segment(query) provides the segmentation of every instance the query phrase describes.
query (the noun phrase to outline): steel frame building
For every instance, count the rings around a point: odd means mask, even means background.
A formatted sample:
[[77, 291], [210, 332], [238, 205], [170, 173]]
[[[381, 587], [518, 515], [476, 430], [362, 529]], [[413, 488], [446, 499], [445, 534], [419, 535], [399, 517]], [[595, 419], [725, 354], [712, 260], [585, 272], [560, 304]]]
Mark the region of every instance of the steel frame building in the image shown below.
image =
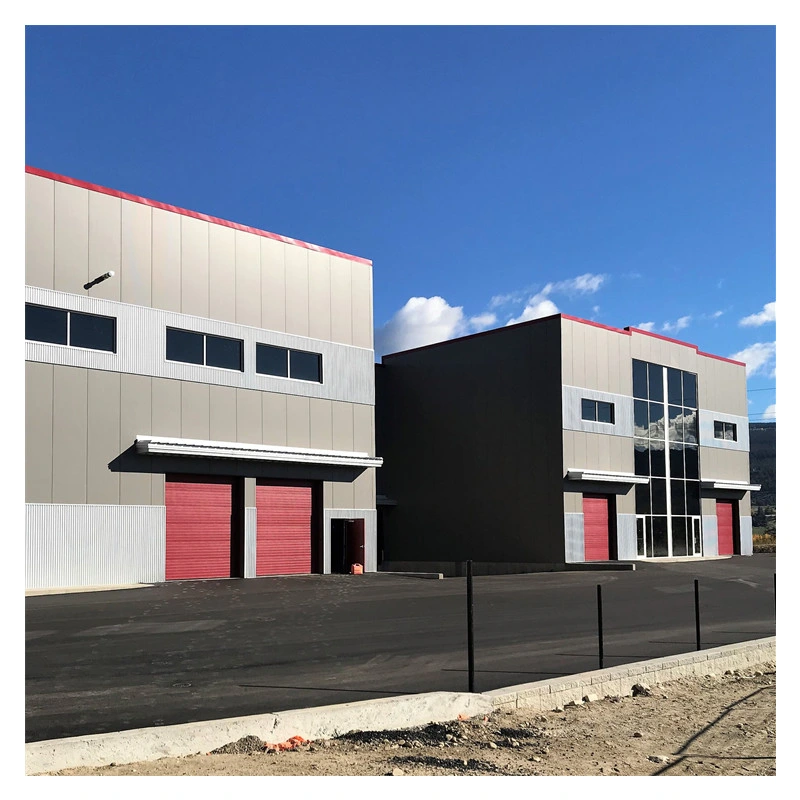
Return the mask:
[[347, 570], [355, 562], [372, 572], [377, 568], [375, 490], [374, 383], [371, 261], [29, 167], [26, 177], [26, 588], [127, 584], [189, 578], [243, 577]]
[[699, 351], [694, 345], [633, 328], [617, 329], [561, 314], [386, 356], [376, 368], [377, 446], [386, 463], [378, 477], [379, 527], [384, 570], [429, 570], [458, 575], [462, 562], [472, 559], [475, 571], [502, 573], [567, 568], [571, 565], [672, 557], [706, 557], [753, 553], [749, 493], [760, 488], [750, 483], [745, 364]]

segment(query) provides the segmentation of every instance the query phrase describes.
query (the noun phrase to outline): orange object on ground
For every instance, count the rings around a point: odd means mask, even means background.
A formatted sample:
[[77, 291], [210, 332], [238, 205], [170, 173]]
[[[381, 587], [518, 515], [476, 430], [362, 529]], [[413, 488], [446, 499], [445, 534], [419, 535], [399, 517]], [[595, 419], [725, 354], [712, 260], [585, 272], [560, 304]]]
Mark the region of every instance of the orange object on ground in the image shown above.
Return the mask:
[[296, 749], [299, 745], [307, 743], [309, 741], [300, 736], [294, 736], [283, 742], [275, 744], [265, 743], [265, 749], [279, 751], [283, 751]]
[[363, 574], [363, 565], [357, 563], [351, 565], [351, 574]]

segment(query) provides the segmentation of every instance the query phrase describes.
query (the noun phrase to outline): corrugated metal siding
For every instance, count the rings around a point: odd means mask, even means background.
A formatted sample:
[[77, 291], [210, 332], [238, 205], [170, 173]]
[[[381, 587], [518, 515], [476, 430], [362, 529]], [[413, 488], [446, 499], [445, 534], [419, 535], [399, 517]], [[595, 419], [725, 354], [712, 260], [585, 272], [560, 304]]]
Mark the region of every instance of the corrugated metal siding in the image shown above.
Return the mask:
[[734, 550], [733, 543], [733, 526], [734, 504], [730, 501], [717, 500], [716, 506], [717, 526], [718, 555], [733, 555]]
[[565, 541], [565, 559], [566, 563], [577, 563], [585, 561], [584, 552], [584, 524], [583, 513], [564, 513], [564, 519]]
[[312, 487], [308, 485], [280, 485], [256, 484], [257, 531], [256, 575], [307, 574], [311, 572], [311, 547]]
[[[26, 342], [26, 360], [187, 381], [374, 405], [374, 352], [368, 349], [173, 312], [26, 286], [26, 302], [110, 316], [117, 318], [117, 353], [100, 352], [38, 342]], [[240, 339], [244, 342], [244, 372], [166, 361], [166, 327], [173, 327]], [[320, 353], [323, 359], [323, 383], [300, 381], [256, 374], [256, 342]]]
[[617, 556], [618, 560], [633, 560], [638, 558], [637, 549], [636, 522], [636, 514], [617, 514], [617, 545], [618, 551]]
[[702, 515], [702, 522], [703, 550], [703, 556], [714, 556], [718, 555], [718, 547], [717, 520], [716, 515]]
[[[563, 385], [562, 390], [562, 421], [563, 429], [628, 437], [633, 437], [634, 433], [633, 420], [633, 398], [629, 396], [572, 386]], [[611, 424], [589, 421], [581, 419], [581, 402], [583, 398], [613, 403], [615, 423]]]
[[161, 506], [58, 504], [26, 504], [26, 589], [57, 588], [164, 582], [166, 527], [165, 507]]
[[584, 530], [584, 548], [586, 561], [607, 561], [609, 557], [609, 500], [607, 496], [594, 496], [584, 495], [583, 502]]
[[190, 476], [175, 479], [168, 476], [165, 486], [166, 522], [166, 580], [218, 578], [231, 577], [232, 503], [232, 482], [228, 479], [216, 479], [208, 477], [194, 478]]
[[[700, 446], [713, 447], [727, 450], [742, 451], [749, 451], [749, 419], [745, 416], [741, 416], [706, 410], [700, 408], [698, 414], [699, 420], [698, 429]], [[723, 440], [714, 437], [714, 420], [734, 423], [737, 427], [737, 441]]]
[[748, 516], [740, 516], [739, 520], [740, 532], [740, 537], [741, 555], [753, 555], [752, 525], [752, 517]]
[[323, 569], [327, 575], [331, 570], [331, 550], [330, 546], [331, 532], [331, 519], [365, 519], [365, 541], [364, 545], [365, 555], [364, 572], [377, 572], [377, 511], [373, 509], [358, 509], [330, 508], [323, 511], [324, 524]]
[[245, 514], [244, 541], [244, 578], [251, 578], [256, 577], [256, 552], [257, 530], [257, 511], [255, 507], [245, 507]]

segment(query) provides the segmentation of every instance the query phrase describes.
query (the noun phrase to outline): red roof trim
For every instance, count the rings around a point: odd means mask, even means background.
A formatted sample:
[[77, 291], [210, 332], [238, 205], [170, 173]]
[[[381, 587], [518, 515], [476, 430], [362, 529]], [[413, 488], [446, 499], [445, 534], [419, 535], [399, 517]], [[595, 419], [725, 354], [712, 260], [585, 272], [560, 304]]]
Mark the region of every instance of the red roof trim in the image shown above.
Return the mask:
[[372, 265], [371, 260], [327, 248], [241, 224], [225, 220], [127, 193], [93, 184], [26, 165], [26, 173], [82, 188], [159, 209], [179, 214], [226, 227], [305, 248], [311, 250], [357, 262]]
[[635, 333], [649, 336], [694, 349], [698, 356], [708, 357], [741, 366], [746, 366], [745, 363], [728, 358], [699, 351], [696, 345], [640, 329], [629, 327], [621, 329], [566, 314], [556, 314], [545, 317], [539, 318], [514, 325], [497, 328], [453, 339], [446, 340], [406, 350], [384, 355], [381, 360], [392, 357], [434, 348], [456, 342], [460, 342], [495, 333], [511, 328], [517, 328], [527, 326], [558, 317], [574, 322], [599, 328], [624, 335], [630, 336]]

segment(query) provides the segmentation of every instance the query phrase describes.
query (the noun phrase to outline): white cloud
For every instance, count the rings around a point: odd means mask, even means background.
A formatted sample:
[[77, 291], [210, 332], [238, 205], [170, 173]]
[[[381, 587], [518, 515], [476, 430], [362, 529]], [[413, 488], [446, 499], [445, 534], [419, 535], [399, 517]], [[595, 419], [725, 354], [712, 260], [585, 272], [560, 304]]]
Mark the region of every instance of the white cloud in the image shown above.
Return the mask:
[[776, 419], [776, 404], [772, 404], [767, 406], [763, 413], [762, 417], [763, 421], [771, 419], [773, 420]]
[[594, 305], [592, 310], [594, 314], [599, 314], [600, 310], [600, 306], [598, 305], [595, 306]]
[[383, 354], [401, 351], [457, 337], [465, 333], [468, 327], [462, 307], [451, 307], [442, 297], [413, 297], [384, 325], [376, 330], [376, 354]]
[[712, 313], [711, 316], [712, 319], [716, 319], [723, 315], [725, 313], [721, 310], [719, 310]]
[[648, 332], [652, 332], [655, 326], [655, 322], [643, 322], [635, 327], [639, 329]]
[[665, 322], [662, 327], [662, 330], [666, 332], [673, 331], [679, 331], [689, 326], [692, 317], [687, 315], [680, 318], [674, 323]]
[[492, 297], [489, 304], [489, 308], [492, 309], [511, 304], [516, 304], [524, 301], [524, 300], [531, 290], [522, 290], [501, 295], [496, 295]]
[[477, 332], [489, 328], [497, 322], [497, 315], [491, 312], [484, 312], [484, 313], [474, 316], [469, 319], [469, 325], [472, 330]]
[[552, 293], [565, 294], [569, 296], [576, 294], [591, 294], [597, 292], [606, 280], [606, 275], [586, 273], [574, 278], [562, 281], [549, 283], [538, 293], [528, 298], [526, 305], [522, 312], [518, 317], [511, 319], [505, 324], [510, 325], [559, 313], [558, 306], [549, 297]]
[[746, 374], [748, 377], [754, 375], [763, 374], [769, 377], [775, 377], [776, 373], [775, 368], [776, 342], [765, 342], [763, 343], [756, 343], [730, 356], [731, 359], [744, 362], [746, 365]]
[[760, 326], [770, 322], [776, 322], [776, 302], [771, 302], [764, 305], [762, 311], [747, 316], [739, 320], [739, 326]]
[[505, 325], [510, 325], [552, 315], [559, 313], [558, 307], [550, 300], [545, 297], [544, 293], [540, 293], [530, 298], [527, 303], [520, 316], [509, 320]]

